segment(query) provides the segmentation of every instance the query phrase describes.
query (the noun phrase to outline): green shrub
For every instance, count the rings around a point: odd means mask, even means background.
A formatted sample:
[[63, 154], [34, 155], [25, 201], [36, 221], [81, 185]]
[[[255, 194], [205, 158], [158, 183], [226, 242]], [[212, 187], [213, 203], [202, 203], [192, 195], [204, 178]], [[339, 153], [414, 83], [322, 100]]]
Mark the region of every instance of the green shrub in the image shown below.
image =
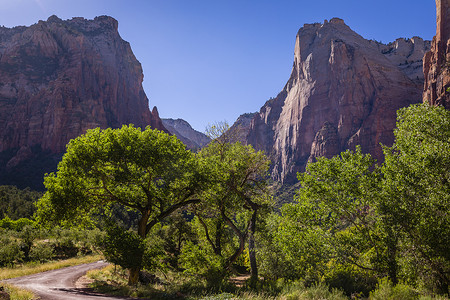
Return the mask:
[[37, 245], [31, 248], [29, 256], [31, 261], [35, 261], [44, 262], [51, 260], [54, 256], [54, 250], [51, 244], [50, 244], [46, 242], [42, 242], [35, 244]]
[[52, 243], [55, 258], [60, 259], [65, 259], [77, 256], [79, 249], [77, 243], [84, 234], [78, 230], [72, 229], [66, 229], [56, 228], [52, 230], [52, 234], [55, 236], [55, 240]]
[[415, 300], [419, 299], [419, 295], [412, 287], [402, 284], [398, 284], [394, 286], [391, 281], [390, 282], [387, 278], [383, 278], [385, 279], [380, 280], [377, 287], [374, 291], [370, 293], [369, 300]]
[[226, 273], [224, 270], [224, 265], [225, 263], [223, 258], [215, 254], [208, 248], [202, 247], [191, 242], [187, 242], [183, 248], [180, 257], [180, 263], [186, 274], [191, 275], [198, 276], [206, 280], [209, 287], [216, 288], [225, 284]]
[[138, 268], [142, 268], [142, 261], [145, 250], [145, 245], [143, 240], [134, 232], [126, 230], [114, 224], [110, 224], [106, 229], [106, 235], [97, 241], [97, 245], [101, 250], [106, 259], [110, 262], [126, 269]]
[[14, 230], [16, 231], [20, 231], [26, 226], [36, 227], [36, 222], [32, 220], [25, 218], [21, 218], [17, 220], [13, 220], [7, 216], [6, 217], [0, 220], [0, 227], [6, 229]]
[[56, 259], [65, 259], [77, 256], [78, 252], [78, 249], [72, 240], [66, 239], [61, 239], [63, 240], [58, 240], [52, 243], [53, 251]]
[[417, 299], [422, 300], [449, 300], [449, 298], [441, 295], [437, 295], [435, 296], [421, 296]]
[[1, 238], [0, 239], [0, 267], [11, 266], [13, 266], [15, 263], [23, 261], [24, 255], [20, 248], [19, 242], [18, 242], [14, 239], [12, 239], [8, 237], [3, 237]]
[[337, 263], [334, 263], [334, 261], [330, 261], [327, 269], [323, 277], [324, 283], [332, 288], [336, 288], [344, 291], [347, 296], [350, 296], [356, 294], [362, 294], [368, 296], [370, 292], [375, 289], [377, 282], [376, 277], [372, 275], [368, 272], [361, 269], [353, 265], [345, 265]]

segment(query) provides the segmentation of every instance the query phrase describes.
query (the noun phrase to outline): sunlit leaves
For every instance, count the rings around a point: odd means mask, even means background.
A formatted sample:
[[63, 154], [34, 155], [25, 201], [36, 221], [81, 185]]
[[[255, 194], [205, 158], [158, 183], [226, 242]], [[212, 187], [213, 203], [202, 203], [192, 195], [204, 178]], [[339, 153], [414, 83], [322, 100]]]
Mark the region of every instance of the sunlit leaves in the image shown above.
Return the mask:
[[441, 107], [432, 107], [424, 104], [422, 105], [415, 105], [400, 111], [397, 125], [395, 132], [396, 141], [392, 148], [385, 148], [385, 163], [383, 169], [383, 173], [385, 177], [383, 189], [384, 198], [380, 206], [390, 224], [397, 226], [407, 236], [407, 241], [417, 249], [415, 256], [423, 259], [424, 266], [428, 265], [437, 275], [442, 284], [450, 284], [448, 273], [450, 269], [450, 139], [450, 112]]
[[120, 129], [108, 129], [102, 130], [98, 128], [90, 130], [85, 134], [71, 141], [67, 148], [67, 152], [58, 166], [58, 174], [50, 174], [44, 179], [48, 191], [39, 203], [41, 219], [72, 219], [77, 216], [89, 214], [93, 208], [100, 207], [104, 208], [110, 203], [117, 203], [125, 207], [132, 208], [138, 211], [149, 211], [151, 215], [157, 215], [179, 200], [184, 200], [195, 191], [201, 180], [194, 155], [176, 138], [158, 130], [147, 129], [143, 131], [132, 126], [124, 126]]

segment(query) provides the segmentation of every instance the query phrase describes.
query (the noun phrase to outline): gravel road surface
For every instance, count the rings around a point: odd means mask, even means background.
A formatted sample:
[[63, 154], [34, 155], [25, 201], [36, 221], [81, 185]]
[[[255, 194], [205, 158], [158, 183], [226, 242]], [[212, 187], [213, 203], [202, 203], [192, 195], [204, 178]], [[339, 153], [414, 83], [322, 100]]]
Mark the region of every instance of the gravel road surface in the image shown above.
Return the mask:
[[75, 282], [89, 270], [105, 267], [109, 263], [101, 262], [85, 264], [35, 274], [6, 280], [4, 282], [20, 287], [24, 288], [33, 292], [43, 300], [67, 300], [90, 299], [100, 300], [105, 299], [125, 299], [118, 297], [110, 297], [95, 293], [88, 289], [80, 288], [75, 288]]

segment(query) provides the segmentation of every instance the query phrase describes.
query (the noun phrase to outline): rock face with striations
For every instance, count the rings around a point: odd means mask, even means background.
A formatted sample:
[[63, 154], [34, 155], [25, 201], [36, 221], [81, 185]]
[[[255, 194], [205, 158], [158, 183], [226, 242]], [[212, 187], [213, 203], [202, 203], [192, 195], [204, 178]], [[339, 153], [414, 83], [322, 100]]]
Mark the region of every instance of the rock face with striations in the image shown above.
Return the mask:
[[420, 67], [422, 63], [421, 59], [431, 44], [416, 37], [410, 40], [400, 39], [388, 45], [366, 40], [354, 32], [341, 19], [335, 18], [323, 24], [306, 24], [299, 30], [296, 40], [293, 69], [287, 84], [277, 97], [268, 101], [253, 119], [247, 137], [247, 143], [251, 144], [257, 149], [264, 150], [270, 155], [273, 165], [272, 175], [274, 179], [286, 182], [295, 182], [296, 173], [303, 170], [308, 162], [320, 156], [331, 157], [346, 149], [353, 149], [360, 144], [363, 151], [371, 154], [377, 159], [382, 159], [382, 150], [380, 143], [390, 145], [394, 142], [393, 131], [396, 121], [396, 111], [400, 108], [420, 102], [423, 83], [423, 77]]
[[441, 105], [450, 110], [450, 0], [436, 0], [437, 14], [437, 29], [436, 36], [433, 38], [431, 51], [424, 56], [423, 69], [425, 76], [425, 80], [423, 96], [423, 101], [433, 105]]
[[130, 45], [119, 36], [117, 20], [106, 16], [97, 17], [93, 20], [78, 18], [64, 21], [52, 15], [47, 21], [41, 21], [29, 27], [22, 26], [11, 28], [0, 27], [0, 167], [2, 174], [41, 153], [58, 154], [65, 151], [65, 146], [69, 140], [83, 134], [88, 129], [96, 127], [104, 128], [109, 127], [115, 128], [131, 123], [138, 127], [150, 125], [155, 128], [164, 129], [155, 107], [150, 112], [148, 100], [142, 87], [143, 75], [142, 68], [132, 52]]

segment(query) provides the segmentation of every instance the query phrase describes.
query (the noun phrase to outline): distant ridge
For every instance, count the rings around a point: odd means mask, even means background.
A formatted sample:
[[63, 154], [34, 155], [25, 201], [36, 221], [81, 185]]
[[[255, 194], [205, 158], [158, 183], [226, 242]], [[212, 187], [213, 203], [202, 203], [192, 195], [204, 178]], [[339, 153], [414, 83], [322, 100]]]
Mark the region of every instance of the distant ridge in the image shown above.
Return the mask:
[[193, 129], [190, 124], [186, 121], [182, 119], [172, 119], [162, 119], [162, 123], [167, 130], [181, 140], [188, 148], [193, 149], [198, 149], [202, 148], [208, 144], [212, 140], [204, 134]]

